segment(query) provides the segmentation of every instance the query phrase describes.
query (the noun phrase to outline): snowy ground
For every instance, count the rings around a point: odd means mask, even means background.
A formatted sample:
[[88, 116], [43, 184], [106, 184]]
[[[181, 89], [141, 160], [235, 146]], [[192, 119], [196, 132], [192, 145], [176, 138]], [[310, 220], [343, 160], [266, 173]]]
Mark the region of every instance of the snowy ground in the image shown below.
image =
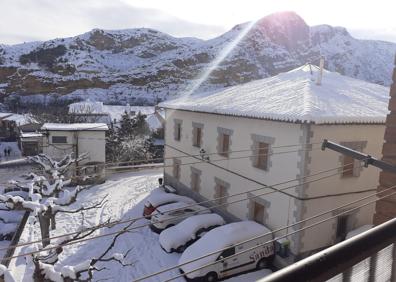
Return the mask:
[[[52, 235], [75, 231], [82, 223], [86, 227], [104, 222], [110, 218], [113, 220], [141, 217], [145, 198], [153, 188], [157, 186], [157, 179], [163, 175], [161, 169], [118, 174], [114, 174], [103, 184], [95, 186], [81, 194], [79, 199], [85, 203], [98, 201], [107, 195], [109, 202], [102, 208], [98, 210], [93, 210], [86, 213], [83, 221], [81, 214], [62, 214], [57, 216], [57, 228]], [[134, 262], [133, 266], [123, 267], [117, 263], [110, 262], [106, 264], [107, 269], [95, 274], [94, 281], [105, 279], [109, 281], [131, 281], [137, 278], [170, 266], [176, 265], [180, 256], [179, 254], [166, 254], [159, 245], [158, 235], [152, 232], [147, 226], [121, 236], [113, 249], [114, 252], [125, 253], [126, 250], [131, 249], [126, 262]], [[56, 267], [63, 265], [75, 265], [86, 259], [99, 256], [110, 243], [113, 236], [92, 240], [66, 247]], [[26, 269], [23, 258], [18, 258], [11, 263], [11, 269], [18, 281], [30, 281], [31, 269]], [[266, 275], [269, 270], [246, 274], [229, 279], [229, 281], [253, 281]], [[170, 271], [147, 281], [162, 281], [178, 275], [178, 270]], [[112, 228], [105, 228], [98, 231], [95, 235], [118, 231], [122, 226], [116, 226]], [[19, 242], [26, 242], [28, 238], [28, 231], [26, 227]], [[27, 251], [25, 246], [16, 250], [16, 255]], [[143, 225], [147, 220], [141, 220], [134, 224]], [[35, 226], [35, 232], [38, 233], [38, 226]], [[173, 281], [185, 281], [180, 278]], [[35, 234], [36, 240], [39, 234]]]

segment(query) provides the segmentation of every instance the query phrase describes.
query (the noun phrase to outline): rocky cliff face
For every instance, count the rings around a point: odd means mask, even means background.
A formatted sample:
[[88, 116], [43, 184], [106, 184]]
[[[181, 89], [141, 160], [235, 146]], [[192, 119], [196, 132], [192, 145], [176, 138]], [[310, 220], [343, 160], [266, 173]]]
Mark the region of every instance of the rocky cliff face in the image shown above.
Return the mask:
[[[249, 24], [236, 25], [233, 29], [218, 37], [207, 41], [191, 38], [175, 38], [163, 33], [149, 29], [139, 29], [107, 31], [97, 29], [76, 37], [50, 40], [45, 42], [35, 42], [9, 46], [0, 45], [0, 100], [17, 95], [28, 101], [46, 101], [57, 98], [64, 99], [92, 99], [110, 102], [153, 103], [157, 100], [174, 97], [184, 92], [197, 82], [204, 71], [208, 68], [214, 69], [196, 91], [207, 91], [274, 75], [294, 68], [308, 62], [317, 63], [321, 54], [326, 57], [326, 68], [350, 76], [376, 83], [389, 85], [391, 81], [392, 59], [396, 51], [396, 44], [387, 42], [355, 39], [343, 28], [324, 25], [309, 27], [301, 17], [291, 12], [270, 15], [256, 22], [243, 38], [236, 43], [238, 36]], [[219, 64], [214, 67], [212, 63], [228, 49], [232, 49]], [[229, 48], [230, 44], [234, 44], [234, 48]]]

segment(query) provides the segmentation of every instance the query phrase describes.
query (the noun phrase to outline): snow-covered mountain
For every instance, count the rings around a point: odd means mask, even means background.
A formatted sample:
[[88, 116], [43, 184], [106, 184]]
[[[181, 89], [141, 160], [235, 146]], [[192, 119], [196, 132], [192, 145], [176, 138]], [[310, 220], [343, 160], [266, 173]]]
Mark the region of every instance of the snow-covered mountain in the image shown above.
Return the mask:
[[[0, 97], [4, 98], [16, 94], [28, 99], [51, 99], [48, 97], [61, 97], [65, 99], [79, 98], [112, 102], [146, 103], [174, 97], [190, 89], [206, 69], [214, 68], [197, 91], [211, 90], [270, 76], [295, 68], [307, 62], [317, 63], [321, 54], [326, 57], [326, 69], [339, 72], [345, 75], [389, 86], [396, 48], [396, 44], [380, 41], [354, 39], [345, 28], [325, 25], [309, 27], [301, 17], [292, 12], [283, 12], [270, 15], [256, 22], [243, 38], [234, 47], [230, 48], [251, 23], [241, 24], [220, 36], [210, 40], [203, 40], [192, 38], [176, 38], [152, 29], [136, 29], [107, 31], [96, 29], [84, 34], [69, 38], [63, 38], [42, 42], [33, 42], [9, 46], [0, 44]], [[216, 67], [212, 63], [228, 49], [232, 49]]]

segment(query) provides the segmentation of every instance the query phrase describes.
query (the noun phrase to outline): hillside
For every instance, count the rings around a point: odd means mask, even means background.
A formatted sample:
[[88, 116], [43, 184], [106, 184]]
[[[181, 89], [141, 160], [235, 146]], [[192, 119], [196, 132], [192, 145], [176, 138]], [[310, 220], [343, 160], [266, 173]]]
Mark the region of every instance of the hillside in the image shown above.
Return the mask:
[[[84, 99], [88, 98], [108, 102], [128, 102], [132, 104], [142, 104], [153, 103], [160, 99], [168, 99], [186, 91], [217, 56], [233, 42], [248, 23], [237, 26], [220, 36], [206, 41], [193, 38], [176, 38], [152, 29], [136, 29], [107, 31], [96, 29], [84, 34], [69, 38], [63, 38], [42, 42], [34, 42], [8, 46], [0, 44], [0, 102], [7, 97], [18, 95], [29, 101], [49, 101], [55, 97], [63, 99]], [[309, 27], [303, 19], [293, 12], [285, 12], [267, 16], [257, 22], [246, 35], [214, 70], [201, 86], [200, 90], [220, 88], [274, 75], [297, 67], [309, 61], [316, 63], [321, 53], [326, 57], [326, 69], [364, 80], [385, 85], [390, 85], [393, 60], [396, 49], [396, 44], [380, 41], [354, 39], [345, 28], [324, 25]]]

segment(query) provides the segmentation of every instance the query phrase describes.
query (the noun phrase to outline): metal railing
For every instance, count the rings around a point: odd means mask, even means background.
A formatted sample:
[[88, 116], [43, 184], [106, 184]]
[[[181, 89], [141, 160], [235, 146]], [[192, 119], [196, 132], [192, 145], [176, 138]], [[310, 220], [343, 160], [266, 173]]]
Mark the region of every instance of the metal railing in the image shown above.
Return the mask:
[[314, 281], [376, 281], [380, 282], [389, 281], [396, 281], [396, 217], [365, 232], [326, 249], [320, 252], [295, 263], [272, 274], [260, 280], [261, 282]]

